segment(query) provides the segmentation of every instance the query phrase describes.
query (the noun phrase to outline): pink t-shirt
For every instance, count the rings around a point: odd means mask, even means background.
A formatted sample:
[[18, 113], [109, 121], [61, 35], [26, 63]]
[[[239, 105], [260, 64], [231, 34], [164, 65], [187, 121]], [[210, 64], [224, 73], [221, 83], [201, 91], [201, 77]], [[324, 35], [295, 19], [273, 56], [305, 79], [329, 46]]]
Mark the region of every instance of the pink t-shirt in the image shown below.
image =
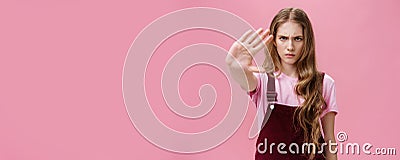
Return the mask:
[[[297, 78], [290, 77], [282, 73], [278, 76], [280, 77], [275, 78], [275, 87], [277, 94], [277, 103], [289, 106], [296, 107], [300, 106], [304, 102], [304, 98], [298, 96], [295, 92], [295, 87], [297, 83]], [[268, 76], [264, 73], [252, 73], [257, 77], [258, 81], [258, 85], [254, 91], [248, 93], [253, 101], [256, 105], [257, 109], [257, 115], [260, 119], [259, 120], [261, 123], [266, 112], [266, 107], [268, 103], [266, 98], [267, 84]], [[327, 74], [325, 74], [323, 82], [323, 96], [328, 106], [321, 106], [323, 110], [322, 115], [321, 113], [321, 118], [329, 112], [333, 112], [338, 113], [338, 108], [336, 102], [336, 97], [335, 84], [333, 79]], [[278, 73], [273, 73], [276, 75]]]

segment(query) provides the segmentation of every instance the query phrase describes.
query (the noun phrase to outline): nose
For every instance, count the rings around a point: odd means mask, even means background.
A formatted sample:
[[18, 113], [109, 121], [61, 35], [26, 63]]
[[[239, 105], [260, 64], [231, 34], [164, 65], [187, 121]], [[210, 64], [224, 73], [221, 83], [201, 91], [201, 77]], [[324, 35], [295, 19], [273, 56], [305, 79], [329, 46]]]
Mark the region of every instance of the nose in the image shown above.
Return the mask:
[[294, 46], [292, 40], [289, 40], [288, 43], [287, 50], [290, 51], [294, 51]]

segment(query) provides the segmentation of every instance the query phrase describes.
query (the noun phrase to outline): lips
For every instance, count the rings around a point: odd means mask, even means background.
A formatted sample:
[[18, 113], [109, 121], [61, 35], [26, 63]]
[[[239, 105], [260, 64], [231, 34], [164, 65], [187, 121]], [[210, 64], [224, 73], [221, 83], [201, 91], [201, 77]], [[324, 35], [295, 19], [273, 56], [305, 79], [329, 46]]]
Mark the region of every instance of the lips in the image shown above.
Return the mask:
[[296, 57], [295, 56], [295, 54], [285, 54], [285, 57], [290, 58]]

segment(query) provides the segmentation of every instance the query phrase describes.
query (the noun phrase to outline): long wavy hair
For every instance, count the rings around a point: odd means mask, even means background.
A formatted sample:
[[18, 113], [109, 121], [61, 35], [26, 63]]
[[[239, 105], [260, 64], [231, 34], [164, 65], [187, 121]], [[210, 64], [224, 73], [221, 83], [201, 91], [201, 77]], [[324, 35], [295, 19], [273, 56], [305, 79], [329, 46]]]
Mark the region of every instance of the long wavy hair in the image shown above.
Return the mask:
[[[286, 8], [279, 11], [279, 12], [273, 19], [269, 27], [272, 35], [276, 38], [277, 31], [281, 24], [290, 21], [295, 22], [301, 25], [303, 29], [304, 44], [299, 58], [295, 64], [297, 66], [298, 80], [295, 89], [296, 94], [304, 98], [305, 101], [295, 111], [293, 121], [300, 126], [304, 133], [304, 143], [314, 143], [318, 149], [320, 145], [318, 141], [321, 137], [319, 118], [322, 111], [321, 106], [326, 105], [322, 93], [322, 83], [323, 75], [317, 70], [315, 52], [315, 44], [314, 35], [311, 23], [306, 13], [302, 9], [294, 8]], [[281, 61], [274, 43], [269, 43], [267, 47], [269, 49], [264, 53], [270, 55], [274, 64], [274, 71], [282, 71], [282, 66]], [[264, 67], [270, 63], [267, 57], [264, 63]], [[311, 153], [309, 157], [311, 160], [315, 155], [315, 153]]]

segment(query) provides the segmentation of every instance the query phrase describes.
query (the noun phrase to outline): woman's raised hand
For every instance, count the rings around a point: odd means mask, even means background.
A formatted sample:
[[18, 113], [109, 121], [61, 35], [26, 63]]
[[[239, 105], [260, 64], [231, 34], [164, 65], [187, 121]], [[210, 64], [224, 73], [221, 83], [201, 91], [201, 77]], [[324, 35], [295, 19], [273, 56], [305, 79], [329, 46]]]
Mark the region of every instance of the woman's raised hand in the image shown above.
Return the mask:
[[239, 39], [233, 43], [225, 60], [228, 66], [232, 76], [234, 80], [238, 82], [243, 89], [247, 91], [252, 91], [257, 85], [257, 80], [253, 73], [254, 72], [265, 72], [265, 70], [256, 66], [252, 65], [253, 56], [254, 56], [269, 43], [272, 41], [273, 37], [270, 33], [269, 29], [265, 30], [265, 31], [261, 28], [254, 32], [251, 29], [243, 34], [240, 39]]
[[226, 58], [226, 62], [229, 67], [235, 67], [233, 68], [242, 67], [245, 72], [264, 72], [264, 70], [265, 69], [254, 66], [252, 66], [253, 55], [254, 56], [269, 43], [270, 43], [273, 38], [273, 36], [268, 34], [270, 34], [269, 28], [263, 32], [263, 31], [262, 27], [255, 32], [252, 31], [254, 30], [249, 30], [242, 35], [241, 38], [234, 42], [229, 51], [229, 53]]

